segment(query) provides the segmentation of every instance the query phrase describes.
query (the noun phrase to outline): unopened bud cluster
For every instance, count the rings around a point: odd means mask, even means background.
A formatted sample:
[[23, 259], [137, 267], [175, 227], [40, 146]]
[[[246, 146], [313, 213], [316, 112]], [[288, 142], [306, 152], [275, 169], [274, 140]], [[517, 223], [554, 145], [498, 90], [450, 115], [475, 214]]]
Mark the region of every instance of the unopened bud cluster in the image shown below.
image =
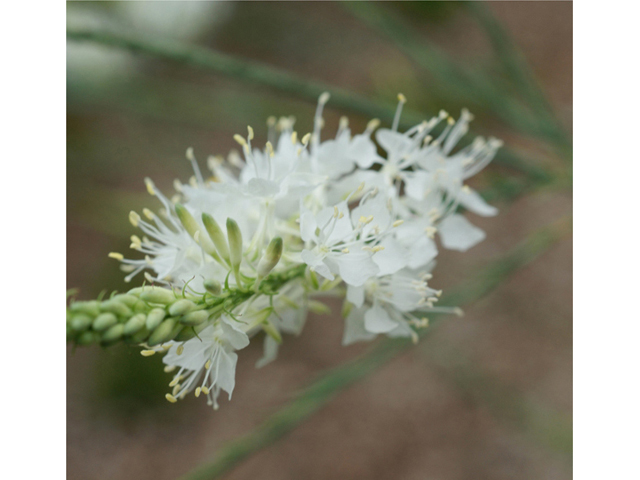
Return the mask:
[[335, 138], [322, 141], [323, 109], [330, 96], [321, 95], [311, 132], [303, 134], [294, 131], [294, 118], [268, 119], [268, 139], [262, 149], [253, 145], [254, 131], [250, 126], [246, 136], [233, 136], [242, 150], [223, 157], [208, 157], [209, 176], [203, 176], [192, 149], [186, 152], [195, 174], [188, 183], [174, 182], [176, 193], [171, 199], [162, 194], [150, 179], [145, 179], [148, 192], [160, 202], [158, 211], [131, 212], [128, 219], [140, 232], [131, 236], [131, 246], [139, 258], [129, 259], [115, 252], [108, 255], [120, 262], [127, 282], [142, 274], [141, 286], [103, 300], [71, 302], [67, 310], [67, 334], [69, 341], [81, 345], [123, 342], [142, 346], [141, 355], [164, 354], [165, 371], [173, 373], [167, 398], [172, 403], [192, 392], [217, 408], [222, 389], [231, 396], [235, 383], [236, 352], [249, 344], [251, 338], [263, 331], [264, 355], [257, 366], [273, 361], [285, 334], [300, 334], [308, 312], [330, 313], [321, 299], [329, 293], [343, 298], [344, 344], [373, 339], [380, 334], [417, 340], [420, 329], [428, 326], [428, 313], [461, 313], [458, 308], [436, 306], [442, 292], [429, 286], [439, 246], [463, 252], [483, 239], [485, 234], [460, 214], [460, 207], [485, 217], [498, 213], [464, 182], [489, 164], [501, 142], [477, 138], [464, 148], [456, 148], [472, 117], [465, 109], [457, 121], [444, 112], [403, 132], [397, 131], [405, 98], [401, 95], [392, 128], [379, 128], [380, 121], [373, 119], [362, 133], [352, 135], [347, 118], [341, 119]]

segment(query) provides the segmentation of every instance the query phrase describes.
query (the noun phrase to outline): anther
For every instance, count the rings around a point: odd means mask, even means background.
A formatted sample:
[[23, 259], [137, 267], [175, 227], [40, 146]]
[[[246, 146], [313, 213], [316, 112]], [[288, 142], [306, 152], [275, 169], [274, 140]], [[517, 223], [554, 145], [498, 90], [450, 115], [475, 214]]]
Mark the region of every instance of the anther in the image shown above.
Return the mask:
[[254, 132], [251, 126], [249, 126], [247, 127], [248, 133], [248, 139], [249, 141], [253, 140], [254, 136]]
[[328, 92], [324, 92], [320, 95], [319, 99], [319, 103], [323, 105], [327, 103], [330, 98], [330, 93]]
[[117, 252], [110, 252], [108, 255], [109, 258], [112, 258], [121, 261], [124, 259], [124, 256], [121, 254]]
[[129, 220], [131, 224], [135, 227], [138, 227], [140, 219], [140, 217], [135, 211], [131, 211], [129, 214]]
[[399, 102], [404, 103], [407, 101], [405, 96], [401, 93], [399, 93], [397, 97]]
[[247, 146], [247, 142], [246, 141], [243, 137], [238, 134], [234, 134], [233, 138], [237, 143], [243, 147], [245, 147]]
[[392, 223], [392, 227], [397, 227], [403, 224], [404, 222], [404, 220], [400, 219], [398, 220], [397, 220]]
[[176, 403], [177, 401], [177, 399], [172, 395], [167, 393], [165, 396], [166, 399], [171, 403]]
[[176, 350], [176, 354], [179, 355], [177, 356], [182, 355], [182, 354], [184, 350], [184, 346], [182, 344], [178, 346]]
[[140, 353], [142, 356], [147, 357], [154, 355], [157, 352], [154, 350], [142, 350]]
[[143, 208], [143, 213], [149, 220], [153, 220], [155, 216], [153, 212], [149, 209], [147, 208]]
[[144, 180], [148, 192], [151, 196], [155, 196], [156, 194], [153, 183], [150, 178], [145, 178]]

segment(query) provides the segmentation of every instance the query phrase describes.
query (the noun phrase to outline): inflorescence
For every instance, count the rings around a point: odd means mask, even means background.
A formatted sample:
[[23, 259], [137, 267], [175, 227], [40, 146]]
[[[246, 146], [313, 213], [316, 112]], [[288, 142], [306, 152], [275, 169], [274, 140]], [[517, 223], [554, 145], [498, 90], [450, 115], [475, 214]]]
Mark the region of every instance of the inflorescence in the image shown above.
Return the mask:
[[243, 153], [233, 152], [226, 158], [209, 157], [207, 164], [211, 174], [205, 178], [190, 148], [186, 153], [195, 173], [188, 183], [175, 182], [176, 195], [170, 199], [161, 193], [150, 179], [145, 179], [147, 191], [162, 204], [157, 213], [145, 208], [141, 214], [130, 212], [129, 221], [142, 233], [131, 236], [131, 248], [143, 256], [132, 260], [112, 251], [109, 256], [121, 262], [127, 283], [142, 273], [143, 285], [105, 299], [72, 302], [67, 310], [67, 334], [69, 341], [81, 345], [123, 342], [142, 346], [141, 355], [164, 354], [165, 371], [174, 372], [166, 398], [172, 403], [192, 392], [198, 397], [202, 394], [217, 410], [220, 391], [225, 390], [230, 398], [235, 384], [236, 351], [248, 346], [251, 337], [264, 330], [264, 356], [257, 362], [260, 367], [275, 359], [283, 334], [300, 334], [308, 311], [327, 312], [328, 308], [316, 298], [330, 293], [344, 297], [344, 345], [382, 335], [418, 339], [418, 330], [428, 326], [428, 313], [462, 313], [458, 308], [436, 306], [442, 292], [429, 286], [438, 251], [436, 237], [444, 248], [465, 251], [482, 240], [485, 234], [459, 213], [459, 206], [484, 217], [498, 212], [463, 182], [490, 163], [502, 142], [478, 137], [470, 145], [452, 152], [467, 131], [472, 115], [464, 109], [457, 122], [445, 112], [402, 133], [397, 130], [405, 98], [401, 94], [392, 129], [379, 128], [379, 120], [371, 120], [363, 133], [352, 135], [346, 118], [342, 118], [335, 137], [321, 142], [322, 111], [330, 95], [321, 95], [311, 132], [300, 136], [294, 129], [294, 118], [268, 119], [268, 141], [263, 149], [253, 146], [254, 132], [250, 126], [246, 137], [234, 135]]

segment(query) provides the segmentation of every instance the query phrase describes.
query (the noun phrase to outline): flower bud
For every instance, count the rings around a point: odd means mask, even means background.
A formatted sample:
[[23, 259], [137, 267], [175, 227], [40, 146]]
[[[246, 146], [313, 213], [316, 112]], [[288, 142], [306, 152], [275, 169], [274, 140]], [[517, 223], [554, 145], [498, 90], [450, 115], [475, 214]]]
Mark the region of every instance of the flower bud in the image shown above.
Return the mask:
[[113, 313], [107, 312], [108, 313], [103, 313], [97, 316], [92, 325], [93, 330], [97, 331], [101, 331], [105, 330], [109, 328], [117, 323], [117, 317]]
[[155, 330], [165, 317], [167, 312], [162, 308], [153, 308], [147, 316], [145, 324], [146, 328], [150, 331]]
[[257, 270], [257, 274], [260, 279], [266, 277], [277, 264], [281, 257], [283, 249], [283, 241], [281, 237], [274, 237], [267, 247], [265, 252], [258, 265]]
[[280, 333], [271, 322], [267, 321], [265, 321], [260, 325], [265, 332], [267, 334], [272, 338], [279, 344], [282, 343], [282, 338]]
[[199, 325], [203, 323], [208, 320], [209, 314], [206, 310], [199, 310], [188, 313], [181, 317], [179, 321], [184, 325], [190, 326], [194, 326]]
[[177, 333], [175, 335], [174, 333], [176, 325], [176, 318], [167, 318], [152, 332], [147, 343], [149, 346], [153, 346], [158, 345], [164, 343], [173, 339]]
[[175, 205], [175, 210], [178, 217], [185, 229], [194, 240], [196, 240], [199, 245], [201, 245], [205, 252], [218, 260], [220, 260], [213, 244], [206, 234], [204, 235], [200, 227], [194, 218], [184, 206], [179, 203]]
[[138, 302], [139, 304], [139, 299], [135, 296], [127, 294], [117, 294], [119, 295], [115, 295], [112, 299], [120, 302], [126, 305], [131, 308], [133, 308]]
[[139, 313], [130, 318], [125, 324], [123, 332], [124, 335], [133, 335], [144, 327], [146, 319], [146, 315], [142, 313]]
[[73, 316], [71, 320], [70, 325], [73, 330], [79, 331], [83, 331], [89, 328], [92, 323], [92, 318], [86, 314], [80, 313]]
[[105, 331], [102, 335], [101, 339], [101, 343], [105, 346], [116, 342], [122, 337], [124, 329], [124, 324], [116, 324]]
[[77, 344], [85, 346], [96, 342], [98, 338], [97, 334], [94, 332], [88, 331], [84, 332], [78, 336], [77, 340]]
[[208, 234], [215, 246], [220, 257], [228, 263], [230, 261], [229, 256], [229, 249], [226, 237], [213, 217], [206, 213], [202, 213], [202, 220]]
[[83, 313], [93, 317], [97, 316], [100, 312], [99, 307], [99, 302], [95, 301], [80, 301], [72, 303], [69, 308], [71, 312]]
[[145, 341], [148, 337], [150, 333], [149, 330], [145, 327], [143, 327], [143, 328], [125, 340], [125, 342], [132, 344], [139, 344]]
[[101, 304], [101, 310], [106, 312], [110, 312], [120, 316], [128, 317], [132, 315], [132, 312], [130, 308], [124, 304], [114, 299], [111, 299], [106, 301]]
[[236, 280], [237, 285], [240, 286], [240, 275], [239, 270], [242, 258], [243, 242], [241, 232], [236, 222], [232, 218], [227, 218], [227, 223], [226, 221], [231, 267], [232, 266]]
[[173, 316], [183, 315], [193, 310], [196, 306], [191, 300], [185, 299], [181, 299], [172, 304], [169, 308], [169, 314]]
[[165, 288], [157, 287], [152, 287], [147, 289], [140, 294], [140, 298], [145, 301], [150, 303], [161, 304], [169, 304], [173, 303], [176, 299], [173, 291]]
[[210, 293], [215, 296], [219, 295], [221, 292], [221, 283], [214, 279], [207, 279], [205, 280], [204, 280], [203, 284], [206, 290]]

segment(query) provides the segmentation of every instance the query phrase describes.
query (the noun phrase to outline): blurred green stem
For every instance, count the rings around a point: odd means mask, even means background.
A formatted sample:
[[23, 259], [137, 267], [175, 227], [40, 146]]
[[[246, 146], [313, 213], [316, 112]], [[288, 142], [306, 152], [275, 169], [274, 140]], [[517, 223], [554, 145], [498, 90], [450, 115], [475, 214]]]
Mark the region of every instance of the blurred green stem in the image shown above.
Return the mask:
[[[331, 106], [356, 112], [369, 117], [376, 117], [391, 123], [395, 110], [395, 106], [375, 102], [348, 91], [305, 79], [272, 67], [244, 60], [209, 49], [172, 40], [93, 30], [67, 30], [67, 40], [91, 42], [101, 45], [142, 53], [191, 66], [201, 68], [254, 84], [261, 85], [309, 101], [316, 102], [321, 93], [328, 91], [331, 95]], [[536, 175], [547, 175], [541, 168], [525, 164], [514, 152], [502, 147], [494, 161], [524, 173], [536, 170]], [[424, 121], [424, 116], [404, 109], [401, 124], [405, 128]]]
[[[468, 102], [479, 102], [496, 113], [505, 123], [521, 131], [549, 141], [561, 148], [561, 153], [566, 154], [570, 142], [562, 128], [554, 121], [547, 111], [542, 115], [533, 116], [529, 110], [505, 93], [504, 87], [498, 79], [462, 69], [425, 38], [419, 35], [394, 12], [376, 2], [341, 2], [343, 6], [366, 24], [390, 38], [399, 49], [418, 66], [426, 71], [458, 96]], [[527, 78], [525, 72], [514, 66], [513, 51], [506, 46], [497, 50], [498, 56], [511, 55], [504, 61], [510, 65], [508, 72], [517, 77], [518, 85], [524, 82], [527, 86], [527, 99], [532, 100], [530, 89], [532, 81]], [[506, 42], [506, 32], [500, 30], [498, 38], [495, 28], [498, 24], [495, 20], [491, 23], [486, 14], [483, 18], [491, 29], [492, 41]], [[536, 106], [540, 101], [540, 94], [536, 98]], [[536, 113], [540, 115], [540, 108], [535, 108]]]
[[[217, 478], [229, 471], [252, 454], [273, 443], [288, 433], [346, 388], [360, 380], [412, 346], [410, 341], [385, 339], [359, 358], [335, 368], [300, 393], [296, 398], [250, 433], [232, 442], [218, 452], [216, 461], [201, 466], [184, 476], [182, 480], [200, 480]], [[467, 305], [485, 296], [516, 271], [534, 260], [570, 232], [571, 218], [565, 218], [536, 232], [510, 252], [492, 263], [477, 274], [475, 278], [442, 299], [441, 304]], [[437, 323], [441, 322], [442, 318], [436, 317], [429, 328], [421, 332], [423, 336], [431, 333]]]

